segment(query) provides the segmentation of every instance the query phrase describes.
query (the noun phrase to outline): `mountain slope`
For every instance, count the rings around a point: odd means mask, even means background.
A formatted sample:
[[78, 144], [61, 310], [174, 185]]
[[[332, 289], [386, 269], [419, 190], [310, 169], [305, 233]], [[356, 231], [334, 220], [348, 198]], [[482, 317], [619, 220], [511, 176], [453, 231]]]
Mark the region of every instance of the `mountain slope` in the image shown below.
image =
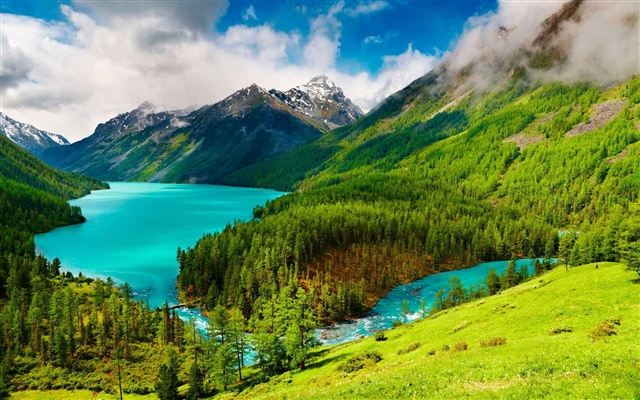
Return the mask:
[[[356, 122], [330, 132], [311, 143], [224, 177], [223, 183], [275, 188], [295, 192], [254, 209], [254, 220], [202, 238], [194, 248], [181, 253], [178, 286], [182, 297], [208, 310], [217, 304], [236, 305], [259, 321], [270, 317], [264, 304], [296, 293], [281, 289], [300, 285], [308, 289], [319, 320], [325, 322], [359, 316], [395, 286], [435, 272], [467, 267], [483, 261], [521, 257], [558, 257], [571, 265], [602, 261], [635, 260], [634, 249], [640, 248], [640, 228], [636, 229], [640, 186], [640, 72], [636, 67], [620, 75], [618, 69], [601, 69], [601, 75], [586, 82], [575, 82], [585, 71], [576, 62], [573, 45], [580, 49], [590, 40], [591, 24], [600, 23], [603, 13], [614, 11], [616, 23], [609, 30], [637, 30], [640, 19], [637, 7], [622, 5], [610, 8], [589, 2], [574, 0], [567, 5], [531, 6], [537, 10], [556, 10], [554, 15], [538, 13], [507, 35], [496, 25], [484, 24], [468, 36], [474, 46], [461, 46], [468, 53], [452, 52], [440, 66], [393, 95]], [[620, 60], [627, 56], [622, 48], [614, 47]], [[568, 77], [568, 83], [556, 81], [558, 76]], [[274, 330], [260, 333], [277, 335]]]
[[12, 263], [17, 263], [24, 257], [24, 265], [28, 265], [35, 256], [35, 247], [32, 234], [44, 232], [59, 226], [83, 222], [84, 218], [79, 208], [69, 205], [66, 200], [83, 196], [93, 189], [107, 188], [108, 186], [96, 180], [78, 175], [59, 171], [49, 167], [25, 150], [5, 137], [0, 135], [0, 219], [0, 298], [5, 296]]
[[[628, 350], [640, 327], [637, 315], [637, 276], [619, 264], [599, 264], [598, 270], [591, 264], [565, 271], [564, 267], [559, 267], [549, 273], [496, 295], [459, 306], [386, 332], [387, 340], [376, 342], [373, 337], [317, 351], [306, 371], [285, 374], [234, 395], [228, 395], [220, 398], [257, 399], [295, 398], [316, 399], [334, 398], [349, 399], [423, 398], [428, 399], [465, 398], [481, 399], [509, 398], [633, 398], [637, 395], [640, 373], [634, 365], [634, 354]], [[383, 359], [377, 363], [364, 363], [362, 369], [351, 372], [338, 371], [349, 359], [368, 352], [378, 352]], [[611, 336], [591, 336], [607, 320], [618, 320]], [[505, 338], [505, 345], [481, 347], [481, 342], [493, 338]], [[571, 332], [552, 334], [553, 329], [571, 326]], [[456, 343], [467, 343], [467, 350], [455, 350]]]
[[0, 133], [19, 145], [32, 153], [37, 155], [46, 149], [62, 146], [70, 144], [63, 136], [40, 130], [31, 125], [14, 120], [5, 114], [0, 112]]
[[[202, 239], [193, 250], [183, 255], [178, 286], [185, 295], [201, 305], [235, 301], [242, 293], [244, 304], [258, 305], [271, 295], [268, 289], [250, 290], [256, 282], [277, 282], [280, 276], [295, 265], [306, 285], [326, 291], [326, 298], [315, 298], [321, 320], [334, 320], [357, 315], [372, 305], [392, 287], [430, 273], [472, 265], [477, 262], [509, 258], [513, 255], [551, 257], [560, 253], [573, 264], [622, 258], [615, 243], [620, 239], [618, 225], [630, 215], [629, 205], [637, 201], [640, 129], [640, 76], [608, 88], [586, 84], [536, 84], [521, 74], [513, 74], [504, 85], [490, 92], [468, 90], [463, 77], [450, 76], [444, 67], [410, 85], [361, 120], [327, 134], [315, 142], [239, 172], [223, 181], [231, 184], [233, 176], [246, 179], [243, 184], [256, 184], [283, 189], [292, 182], [297, 191], [255, 210], [256, 220]], [[218, 254], [231, 243], [244, 243], [241, 257], [207, 258], [193, 264], [194, 254]], [[581, 231], [579, 236], [568, 235], [560, 244], [559, 231]], [[257, 267], [265, 262], [281, 271], [270, 273]], [[244, 277], [242, 281], [224, 279], [225, 274]], [[335, 304], [330, 296], [345, 296]]]
[[147, 102], [131, 112], [122, 114], [104, 124], [100, 124], [92, 136], [62, 149], [54, 149], [44, 152], [41, 158], [53, 166], [109, 180], [161, 181], [166, 182], [198, 182], [215, 183], [230, 173], [285, 152], [319, 137], [332, 126], [350, 121], [363, 113], [345, 97], [340, 89], [327, 81], [325, 77], [295, 89], [297, 95], [290, 97], [288, 92], [269, 92], [255, 85], [240, 90], [216, 104], [193, 111], [160, 111]]

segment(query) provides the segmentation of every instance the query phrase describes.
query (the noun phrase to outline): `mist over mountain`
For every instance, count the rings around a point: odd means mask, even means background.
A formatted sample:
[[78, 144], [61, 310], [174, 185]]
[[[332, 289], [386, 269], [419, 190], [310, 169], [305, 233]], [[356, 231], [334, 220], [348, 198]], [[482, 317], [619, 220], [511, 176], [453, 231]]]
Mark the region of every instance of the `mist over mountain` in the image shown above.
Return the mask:
[[640, 6], [634, 2], [607, 3], [584, 0], [572, 0], [566, 3], [556, 2], [515, 2], [501, 1], [496, 12], [469, 19], [464, 33], [450, 52], [443, 57], [445, 67], [454, 73], [463, 73], [468, 76], [475, 86], [485, 89], [504, 81], [504, 75], [521, 68], [531, 80], [541, 82], [561, 81], [567, 83], [587, 81], [605, 84], [626, 79], [638, 73], [640, 68], [640, 43], [639, 24]]

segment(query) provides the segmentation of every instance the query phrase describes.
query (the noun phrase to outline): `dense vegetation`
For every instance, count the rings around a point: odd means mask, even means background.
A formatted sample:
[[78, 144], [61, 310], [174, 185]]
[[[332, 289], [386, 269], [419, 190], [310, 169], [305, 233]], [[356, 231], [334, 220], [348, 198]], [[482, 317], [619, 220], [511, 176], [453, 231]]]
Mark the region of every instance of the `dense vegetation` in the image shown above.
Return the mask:
[[[316, 315], [323, 322], [357, 316], [394, 286], [430, 273], [469, 266], [478, 262], [522, 256], [550, 258], [557, 255], [572, 265], [598, 261], [631, 259], [640, 234], [632, 212], [640, 187], [637, 142], [640, 138], [640, 77], [605, 90], [588, 84], [531, 86], [517, 73], [508, 85], [489, 93], [460, 93], [456, 85], [439, 91], [430, 84], [439, 80], [423, 78], [357, 123], [332, 132], [315, 142], [263, 164], [284, 174], [257, 173], [260, 163], [237, 177], [241, 183], [282, 188], [287, 185], [296, 192], [254, 209], [255, 220], [228, 227], [224, 232], [203, 237], [193, 249], [179, 250], [180, 273], [177, 284], [183, 295], [209, 310], [217, 305], [239, 307], [246, 316], [260, 320], [260, 306], [296, 278], [310, 291]], [[301, 175], [297, 163], [309, 167], [303, 180], [294, 181]]]
[[[492, 399], [501, 398], [636, 398], [640, 393], [640, 373], [635, 364], [635, 338], [640, 327], [638, 319], [638, 276], [620, 264], [600, 263], [597, 270], [593, 264], [568, 269], [561, 265], [542, 276], [493, 296], [475, 300], [469, 303], [432, 314], [428, 318], [383, 332], [387, 340], [377, 341], [374, 337], [313, 351], [310, 366], [306, 371], [287, 373], [251, 388], [237, 387], [238, 393], [219, 398], [258, 399], [322, 399], [453, 398]], [[247, 371], [249, 380], [253, 371]]]
[[107, 184], [79, 175], [61, 172], [47, 166], [34, 156], [18, 146], [2, 135], [0, 141], [0, 204], [0, 297], [6, 297], [7, 279], [11, 271], [12, 264], [25, 264], [28, 271], [35, 257], [35, 249], [33, 234], [47, 231], [55, 227], [84, 221], [80, 209], [69, 205], [65, 200], [86, 195], [92, 189], [107, 188]]
[[[177, 285], [183, 298], [207, 311], [212, 320], [206, 340], [167, 309], [155, 310], [133, 299], [129, 288], [60, 273], [60, 264], [35, 255], [33, 233], [84, 220], [79, 210], [63, 201], [104, 186], [99, 182], [49, 169], [2, 137], [0, 173], [0, 283], [3, 306], [0, 312], [1, 389], [80, 389], [156, 393], [161, 399], [196, 398], [231, 387], [236, 391], [292, 369], [306, 370], [317, 354], [313, 331], [319, 324], [359, 316], [392, 287], [435, 272], [466, 267], [481, 261], [521, 257], [559, 258], [561, 263], [573, 266], [592, 262], [622, 261], [640, 274], [640, 146], [640, 77], [606, 89], [583, 83], [531, 85], [518, 73], [502, 88], [482, 93], [460, 90], [460, 85], [443, 85], [437, 72], [419, 80], [356, 123], [328, 133], [315, 142], [235, 174], [229, 181], [295, 191], [254, 210], [254, 219], [203, 237], [194, 247], [176, 252], [180, 268]], [[489, 273], [484, 285], [465, 289], [454, 280], [436, 296], [436, 323], [424, 322], [433, 333], [456, 306], [512, 287], [530, 278], [511, 266], [503, 276]], [[460, 336], [473, 321], [467, 318], [447, 328], [461, 340], [448, 341], [427, 357], [474, 350], [473, 338], [484, 349], [512, 345], [512, 333], [519, 340], [540, 340], [538, 331], [521, 336], [506, 328], [491, 337]], [[389, 352], [375, 348], [343, 360], [342, 375], [388, 366]], [[380, 344], [398, 355], [433, 350], [414, 337], [395, 346], [396, 334], [379, 334]], [[593, 341], [621, 329], [628, 315], [604, 317], [597, 312], [598, 325], [589, 328]], [[588, 328], [573, 322], [544, 328], [560, 335]], [[247, 374], [243, 362], [249, 348], [255, 349], [257, 365]], [[607, 277], [620, 288], [629, 275], [617, 270]], [[407, 388], [389, 384], [384, 393], [393, 398]], [[559, 369], [549, 358], [543, 358], [541, 368]], [[503, 295], [485, 300], [497, 308]], [[522, 292], [538, 289], [531, 281]], [[427, 385], [413, 394], [437, 389]], [[597, 357], [613, 354], [599, 348]], [[260, 395], [263, 385], [246, 396]], [[579, 373], [598, 374], [581, 367]], [[570, 390], [555, 385], [548, 390]], [[527, 308], [525, 315], [539, 315]], [[513, 360], [517, 368], [525, 361]]]

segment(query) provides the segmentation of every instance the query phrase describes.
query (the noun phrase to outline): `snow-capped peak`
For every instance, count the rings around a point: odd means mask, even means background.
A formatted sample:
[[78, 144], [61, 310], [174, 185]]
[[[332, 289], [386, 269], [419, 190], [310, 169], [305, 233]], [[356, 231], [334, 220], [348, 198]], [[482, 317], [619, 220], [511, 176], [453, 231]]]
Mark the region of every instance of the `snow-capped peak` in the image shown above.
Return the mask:
[[70, 144], [63, 136], [38, 129], [34, 126], [17, 121], [0, 112], [0, 134], [4, 135], [17, 144], [31, 152], [37, 154], [46, 148]]
[[271, 94], [287, 104], [295, 110], [320, 121], [331, 128], [344, 125], [354, 121], [364, 115], [361, 109], [345, 96], [341, 88], [337, 86], [325, 75], [318, 75], [311, 79], [308, 83], [293, 88], [286, 92], [281, 92], [274, 90], [270, 91]]

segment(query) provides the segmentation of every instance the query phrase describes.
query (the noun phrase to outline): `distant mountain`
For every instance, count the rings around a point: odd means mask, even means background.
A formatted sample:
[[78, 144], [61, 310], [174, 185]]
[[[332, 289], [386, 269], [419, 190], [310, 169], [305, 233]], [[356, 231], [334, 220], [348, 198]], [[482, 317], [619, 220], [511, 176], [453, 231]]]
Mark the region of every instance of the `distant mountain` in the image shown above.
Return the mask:
[[344, 94], [341, 88], [338, 87], [324, 75], [315, 76], [309, 83], [291, 89], [286, 92], [282, 92], [272, 89], [270, 92], [292, 108], [325, 124], [332, 129], [349, 124], [363, 116], [364, 112], [348, 98]]
[[107, 180], [161, 181], [166, 182], [199, 182], [214, 183], [233, 172], [287, 151], [321, 136], [325, 131], [358, 118], [364, 113], [344, 96], [343, 91], [322, 75], [308, 83], [286, 92], [268, 91], [254, 84], [236, 92], [216, 104], [195, 109], [169, 111], [147, 102], [98, 126], [92, 136], [68, 146], [47, 150], [40, 155], [43, 160], [53, 166]]
[[41, 130], [31, 125], [14, 120], [0, 111], [0, 133], [8, 138], [15, 143], [26, 149], [30, 152], [37, 155], [47, 148], [63, 146], [69, 144], [66, 138], [60, 135]]

